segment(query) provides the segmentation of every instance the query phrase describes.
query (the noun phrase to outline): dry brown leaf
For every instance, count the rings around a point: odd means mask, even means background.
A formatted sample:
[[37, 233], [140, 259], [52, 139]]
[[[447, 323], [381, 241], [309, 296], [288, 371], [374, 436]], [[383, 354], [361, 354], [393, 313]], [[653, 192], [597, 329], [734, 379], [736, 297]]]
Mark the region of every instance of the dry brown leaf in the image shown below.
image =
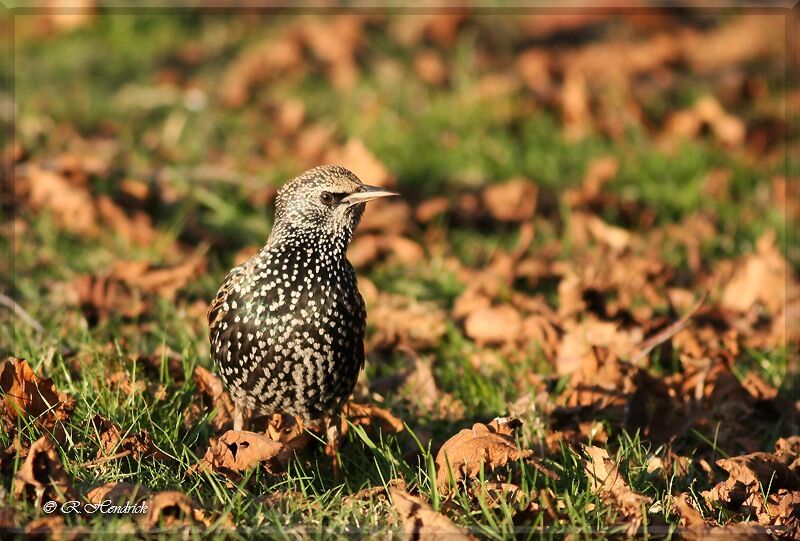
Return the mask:
[[201, 509], [184, 493], [176, 491], [165, 491], [154, 494], [147, 502], [148, 508], [147, 513], [141, 516], [139, 523], [145, 529], [153, 529], [159, 526], [170, 528], [192, 524], [208, 526], [211, 522], [206, 516], [205, 512]]
[[738, 312], [746, 312], [757, 303], [761, 303], [769, 310], [770, 314], [777, 315], [783, 307], [786, 298], [788, 270], [786, 261], [775, 244], [776, 235], [774, 231], [767, 232], [758, 240], [756, 253], [744, 257], [737, 261], [737, 265], [734, 275], [726, 285], [722, 294], [721, 305], [725, 308]]
[[668, 141], [673, 138], [695, 138], [702, 133], [703, 128], [709, 128], [717, 139], [724, 145], [730, 147], [740, 146], [745, 140], [746, 127], [743, 121], [725, 111], [716, 99], [711, 96], [706, 96], [699, 99], [692, 108], [673, 113], [667, 120], [666, 131], [664, 138]]
[[83, 275], [75, 278], [72, 283], [80, 308], [90, 325], [94, 325], [112, 315], [128, 319], [136, 318], [145, 313], [149, 308], [150, 303], [138, 292], [120, 280], [107, 276], [97, 276]]
[[15, 516], [15, 509], [5, 506], [0, 507], [0, 536], [10, 536], [12, 532], [19, 528]]
[[130, 374], [125, 371], [118, 371], [111, 374], [106, 378], [105, 382], [108, 387], [112, 389], [119, 389], [123, 394], [128, 395], [143, 393], [147, 387], [146, 381], [138, 380], [134, 383], [130, 378]]
[[503, 466], [508, 462], [532, 456], [533, 450], [519, 450], [512, 433], [523, 424], [517, 419], [498, 418], [487, 424], [477, 423], [470, 429], [464, 429], [446, 441], [436, 455], [437, 477], [437, 485], [444, 491], [450, 486], [451, 470], [453, 480], [456, 484], [463, 478], [476, 477], [480, 472], [482, 467], [492, 470]]
[[445, 516], [437, 512], [428, 504], [418, 497], [409, 494], [403, 490], [396, 488], [390, 488], [390, 493], [393, 505], [400, 517], [404, 527], [405, 534], [411, 539], [429, 540], [443, 538], [458, 540], [468, 540], [472, 539], [467, 530], [457, 525]]
[[781, 19], [764, 14], [744, 14], [708, 32], [687, 31], [678, 42], [685, 57], [693, 71], [704, 73], [747, 62], [773, 51], [782, 50], [785, 28]]
[[216, 415], [209, 421], [212, 427], [217, 433], [225, 427], [232, 424], [234, 409], [233, 402], [224, 388], [222, 381], [215, 375], [205, 368], [197, 366], [192, 374], [200, 395], [200, 404], [195, 404], [187, 410], [184, 419], [185, 424], [190, 425], [194, 424], [203, 414], [216, 408]]
[[386, 166], [376, 158], [361, 139], [350, 139], [345, 146], [330, 150], [325, 157], [325, 162], [334, 165], [338, 165], [347, 168], [366, 184], [385, 187], [392, 185], [394, 180]]
[[116, 457], [129, 456], [136, 460], [151, 458], [160, 461], [168, 457], [154, 445], [148, 431], [144, 429], [137, 433], [129, 434], [124, 437], [119, 427], [109, 419], [97, 414], [92, 418], [91, 422], [99, 434], [101, 446], [97, 454], [97, 459], [102, 459], [106, 457]]
[[271, 38], [246, 50], [236, 58], [223, 77], [220, 92], [224, 104], [230, 107], [238, 107], [243, 105], [248, 101], [252, 89], [259, 83], [267, 81], [288, 72], [299, 71], [303, 69], [303, 58], [302, 45], [296, 34], [292, 31], [288, 31], [275, 38]]
[[576, 69], [571, 69], [565, 75], [559, 98], [561, 109], [561, 116], [565, 135], [568, 139], [575, 140], [583, 138], [588, 132], [591, 126], [591, 113], [589, 107], [589, 95], [584, 74]]
[[706, 526], [706, 522], [699, 511], [690, 503], [690, 496], [686, 493], [681, 493], [673, 497], [673, 503], [677, 512], [681, 518], [681, 522], [682, 526], [687, 527]]
[[530, 220], [534, 215], [537, 203], [538, 188], [535, 184], [524, 178], [516, 178], [505, 182], [488, 186], [482, 193], [483, 202], [491, 216], [496, 220], [513, 222]]
[[39, 210], [47, 210], [54, 218], [58, 225], [75, 234], [92, 236], [98, 234], [97, 213], [90, 193], [83, 187], [72, 184], [68, 179], [56, 172], [43, 169], [33, 164], [28, 164], [24, 171], [23, 181], [27, 183], [29, 190], [29, 203], [32, 208]]
[[538, 49], [527, 49], [517, 56], [516, 69], [521, 78], [529, 89], [542, 96], [549, 96], [553, 90], [553, 80], [550, 72], [551, 66], [550, 57], [546, 50]]
[[267, 434], [269, 438], [284, 445], [284, 454], [290, 454], [299, 450], [307, 446], [311, 440], [311, 435], [305, 429], [302, 418], [286, 414], [276, 413], [270, 417], [267, 427]]
[[177, 383], [182, 383], [185, 379], [185, 374], [183, 362], [183, 357], [164, 343], [154, 349], [152, 353], [148, 354], [139, 354], [133, 357], [132, 361], [137, 364], [137, 371], [141, 366], [147, 374], [153, 379], [160, 379], [162, 371], [165, 367], [170, 378]]
[[681, 518], [681, 537], [689, 541], [700, 541], [713, 538], [739, 540], [744, 541], [771, 538], [769, 530], [760, 524], [749, 522], [731, 523], [724, 526], [719, 526], [713, 521], [706, 521], [702, 516], [690, 503], [689, 494], [682, 493], [674, 496], [673, 501], [676, 512]]
[[18, 417], [34, 417], [38, 425], [48, 430], [52, 430], [57, 421], [63, 422], [70, 416], [75, 406], [75, 402], [68, 394], [58, 392], [50, 378], [40, 379], [32, 370], [26, 360], [7, 357], [0, 366], [0, 394], [2, 395], [3, 409], [0, 416], [8, 429], [16, 425]]
[[221, 436], [217, 442], [209, 447], [204, 457], [193, 471], [210, 469], [214, 471], [228, 471], [237, 472], [246, 470], [256, 466], [263, 462], [271, 469], [269, 462], [279, 458], [285, 449], [283, 444], [275, 441], [264, 435], [252, 432], [230, 430]]
[[368, 301], [367, 307], [370, 322], [376, 326], [373, 333], [368, 340], [368, 345], [371, 350], [394, 347], [398, 345], [404, 345], [414, 349], [422, 349], [435, 346], [446, 331], [446, 314], [436, 303], [425, 301], [417, 301], [409, 297], [381, 292], [372, 302]]
[[87, 533], [84, 528], [66, 526], [63, 515], [51, 515], [32, 520], [25, 525], [24, 532], [26, 537], [32, 539], [48, 539], [63, 540], [67, 541], [71, 540], [82, 539]]
[[414, 59], [414, 68], [417, 74], [426, 83], [436, 86], [442, 86], [448, 81], [448, 70], [440, 54], [434, 50], [423, 50], [416, 55]]
[[477, 310], [468, 315], [464, 324], [466, 335], [480, 343], [494, 343], [513, 342], [521, 339], [522, 323], [522, 316], [512, 305], [504, 304], [498, 306]]
[[295, 98], [291, 98], [279, 104], [276, 117], [276, 122], [278, 128], [284, 136], [291, 135], [297, 133], [302, 126], [305, 119], [306, 112], [304, 104], [302, 100]]
[[424, 201], [417, 205], [415, 213], [415, 218], [422, 223], [427, 223], [444, 214], [449, 210], [449, 200], [445, 197], [436, 197]]
[[475, 312], [491, 308], [491, 296], [483, 291], [485, 288], [477, 286], [473, 283], [464, 290], [455, 300], [453, 304], [452, 314], [453, 318], [459, 320], [464, 318]]
[[592, 490], [600, 495], [603, 500], [618, 507], [628, 522], [627, 533], [637, 532], [641, 526], [646, 509], [642, 509], [650, 504], [650, 498], [631, 490], [623, 478], [617, 466], [610, 458], [606, 449], [594, 446], [583, 446], [583, 450], [588, 458], [583, 460], [584, 469], [589, 479]]
[[743, 511], [759, 517], [770, 516], [769, 510], [765, 506], [764, 495], [783, 489], [794, 490], [800, 488], [800, 479], [797, 473], [790, 469], [788, 463], [791, 455], [777, 456], [771, 453], [758, 452], [747, 455], [719, 460], [715, 463], [729, 474], [728, 479], [719, 483], [710, 490], [702, 493], [710, 501], [721, 503], [731, 509]]
[[374, 405], [368, 404], [358, 404], [351, 401], [344, 406], [342, 413], [343, 416], [341, 426], [340, 435], [345, 436], [348, 430], [347, 420], [355, 426], [370, 427], [384, 434], [389, 434], [398, 433], [404, 430], [404, 425], [402, 421], [393, 415], [389, 411]]
[[128, 503], [135, 505], [148, 498], [151, 493], [147, 488], [141, 485], [124, 482], [111, 482], [93, 488], [87, 493], [86, 498], [89, 503], [98, 504], [109, 499], [114, 504], [124, 504]]
[[305, 42], [317, 58], [322, 61], [333, 86], [340, 89], [351, 89], [355, 84], [358, 77], [358, 70], [354, 56], [361, 43], [362, 28], [367, 19], [361, 14], [341, 14], [331, 18], [306, 18], [298, 28]]
[[18, 500], [25, 500], [31, 502], [39, 508], [47, 501], [63, 502], [80, 499], [79, 495], [70, 482], [58, 456], [54, 441], [48, 436], [43, 436], [32, 445], [24, 462], [16, 474], [13, 485], [14, 497]]
[[[326, 124], [313, 124], [300, 131], [296, 138], [294, 149], [294, 155], [298, 163], [306, 167], [316, 166], [325, 161], [323, 158], [334, 140], [335, 128]], [[361, 179], [365, 182], [370, 183], [365, 179]]]
[[153, 227], [149, 215], [141, 211], [133, 211], [131, 217], [109, 197], [105, 195], [101, 195], [96, 199], [97, 210], [105, 225], [120, 234], [130, 242], [139, 246], [145, 246], [152, 245], [159, 234]]
[[590, 316], [578, 325], [570, 323], [566, 328], [566, 332], [563, 337], [556, 360], [556, 368], [559, 374], [568, 374], [578, 371], [593, 371], [595, 359], [594, 348], [600, 347], [604, 348], [617, 359], [629, 359], [635, 348], [636, 341], [630, 332], [621, 329], [619, 325], [613, 322], [600, 321]]
[[408, 203], [399, 197], [383, 198], [370, 202], [367, 206], [359, 226], [357, 235], [367, 232], [383, 233], [389, 236], [407, 234], [412, 231], [411, 217], [412, 209]]
[[119, 261], [114, 264], [110, 275], [133, 287], [143, 291], [159, 295], [169, 300], [174, 299], [177, 291], [182, 288], [204, 271], [206, 263], [205, 257], [199, 253], [187, 258], [184, 262], [171, 267], [153, 268], [149, 262], [143, 261]]
[[452, 395], [441, 391], [436, 384], [431, 365], [431, 360], [426, 357], [421, 357], [411, 352], [409, 356], [412, 365], [400, 389], [400, 394], [404, 396], [423, 413], [431, 414], [434, 418], [451, 420], [463, 418], [465, 412], [463, 403]]
[[373, 263], [378, 259], [388, 255], [388, 262], [404, 265], [409, 265], [419, 262], [424, 256], [424, 251], [420, 245], [405, 237], [397, 235], [367, 235], [358, 236], [351, 244], [348, 250], [348, 258], [355, 268], [361, 269]]

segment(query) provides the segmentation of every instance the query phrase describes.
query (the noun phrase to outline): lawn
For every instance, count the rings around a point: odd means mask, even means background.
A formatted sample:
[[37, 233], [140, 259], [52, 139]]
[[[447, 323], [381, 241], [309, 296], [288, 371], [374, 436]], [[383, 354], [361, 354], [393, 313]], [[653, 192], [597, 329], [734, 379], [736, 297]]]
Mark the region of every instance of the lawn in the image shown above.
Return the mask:
[[[375, 536], [386, 532], [455, 533], [482, 538], [647, 535], [666, 537], [757, 532], [790, 539], [800, 535], [800, 483], [796, 385], [799, 250], [796, 241], [797, 113], [796, 56], [786, 44], [797, 12], [746, 13], [648, 10], [641, 13], [410, 13], [240, 12], [120, 13], [100, 9], [68, 18], [46, 13], [12, 13], [0, 22], [13, 40], [13, 63], [3, 63], [4, 140], [0, 141], [9, 174], [3, 177], [1, 351], [3, 364], [0, 449], [0, 532], [46, 532], [99, 537], [108, 533], [183, 535], [263, 533], [280, 537]], [[337, 452], [338, 472], [318, 432], [306, 432], [296, 452], [240, 470], [199, 463], [231, 426], [225, 398], [213, 389], [205, 311], [228, 270], [262, 246], [271, 231], [275, 190], [292, 177], [323, 162], [345, 165], [367, 183], [389, 186], [402, 197], [369, 207], [349, 252], [368, 308], [367, 364], [352, 399], [370, 414], [351, 418]], [[95, 488], [109, 484], [123, 502], [148, 501], [148, 513], [46, 513], [46, 501], [102, 501]], [[489, 441], [447, 442], [479, 422]], [[60, 394], [58, 405], [36, 409], [36, 397]], [[24, 373], [20, 359], [53, 385]], [[475, 448], [484, 460], [461, 460]]]

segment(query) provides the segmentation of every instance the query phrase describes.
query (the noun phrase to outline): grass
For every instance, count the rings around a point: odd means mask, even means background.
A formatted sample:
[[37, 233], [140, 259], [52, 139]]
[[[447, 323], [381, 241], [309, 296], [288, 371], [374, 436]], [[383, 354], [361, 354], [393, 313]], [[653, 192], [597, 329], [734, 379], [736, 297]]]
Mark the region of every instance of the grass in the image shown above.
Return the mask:
[[[508, 363], [505, 370], [476, 369], [469, 360], [472, 345], [454, 323], [434, 351], [437, 383], [464, 403], [468, 417], [457, 422], [412, 416], [400, 398], [387, 396], [388, 406], [406, 414], [407, 431], [380, 439], [354, 428], [341, 454], [342, 476], [335, 478], [319, 445], [305, 459], [292, 461], [286, 476], [275, 477], [257, 469], [232, 488], [218, 474], [188, 475], [214, 434], [206, 418], [186, 429], [181, 416], [198, 392], [190, 376], [195, 366], [210, 367], [205, 328], [186, 312], [192, 301], [210, 299], [239, 247], [262, 243], [270, 229], [270, 216], [249, 198], [254, 190], [237, 181], [247, 176], [264, 185], [277, 184], [299, 170], [291, 154], [268, 160], [261, 148], [275, 134], [259, 106], [296, 95], [304, 100], [310, 120], [333, 124], [337, 138], [360, 137], [397, 178], [401, 190], [413, 202], [435, 194], [451, 196], [518, 175], [530, 177], [557, 200], [566, 188], [579, 184], [590, 161], [606, 154], [618, 157], [622, 169], [609, 188], [615, 195], [655, 212], [657, 225], [679, 222], [701, 210], [716, 214], [721, 235], [703, 248], [704, 263], [747, 253], [764, 230], [776, 228], [782, 247], [787, 243], [785, 217], [757, 195], [759, 187], [781, 171], [782, 164], [754, 164], [704, 138], [666, 154], [647, 134], [634, 131], [618, 142], [593, 134], [578, 143], [566, 140], [552, 110], [512, 117], [508, 113], [524, 106], [515, 95], [486, 100], [476, 96], [475, 35], [465, 32], [444, 56], [454, 64], [451, 89], [433, 89], [408, 74], [413, 57], [371, 29], [368, 62], [390, 59], [386, 73], [366, 70], [352, 92], [336, 94], [319, 74], [258, 87], [251, 105], [235, 111], [220, 105], [214, 90], [230, 61], [248, 45], [278, 31], [283, 17], [260, 23], [229, 15], [183, 17], [110, 15], [72, 33], [38, 40], [30, 22], [17, 18], [15, 79], [18, 110], [16, 134], [28, 154], [44, 161], [72, 148], [76, 138], [111, 137], [117, 144], [108, 175], [90, 180], [96, 192], [115, 194], [122, 178], [163, 176], [178, 196], [173, 203], [158, 202], [153, 215], [166, 240], [154, 246], [134, 247], [121, 238], [78, 238], [60, 229], [48, 215], [21, 208], [13, 210], [25, 225], [13, 246], [7, 234], [0, 241], [13, 258], [1, 286], [45, 326], [44, 335], [9, 317], [0, 328], [0, 351], [29, 360], [35, 371], [52, 377], [57, 388], [77, 398], [77, 409], [66, 425], [67, 444], [58, 449], [68, 474], [81, 493], [104, 482], [137, 482], [153, 490], [181, 489], [203, 507], [258, 533], [325, 538], [343, 534], [364, 536], [401, 527], [390, 503], [377, 497], [355, 502], [351, 495], [400, 477], [462, 525], [488, 539], [534, 538], [547, 513], [534, 513], [524, 525], [513, 522], [518, 509], [545, 493], [562, 504], [563, 521], [545, 525], [546, 536], [612, 537], [613, 512], [591, 491], [578, 456], [566, 447], [547, 462], [561, 477], [555, 482], [522, 462], [509, 465], [523, 491], [523, 501], [492, 506], [461, 489], [447, 501], [435, 490], [432, 447], [465, 426], [506, 414], [508, 405], [521, 396], [518, 382], [527, 371], [541, 370], [542, 362], [533, 351], [525, 363]], [[171, 239], [211, 243], [210, 268], [187, 289], [180, 303], [159, 302], [152, 319], [130, 322], [113, 317], [93, 328], [67, 303], [57, 285], [80, 273], [102, 271], [118, 258], [163, 261]], [[650, 509], [670, 510], [672, 493], [707, 489], [690, 474], [646, 471], [649, 459], [666, 454], [635, 434], [613, 430], [611, 443], [630, 487], [651, 498]], [[383, 290], [450, 305], [463, 286], [434, 259], [409, 268], [380, 264], [367, 274]], [[99, 436], [89, 421], [99, 413], [133, 434], [145, 429], [170, 461], [120, 459], [87, 469], [100, 447]], [[513, 246], [516, 232], [443, 224], [458, 256], [469, 265], [480, 266], [496, 248]], [[148, 103], [145, 97], [162, 70], [173, 70], [204, 88], [208, 104], [201, 110], [187, 109], [179, 98]], [[129, 358], [165, 345], [180, 354], [186, 381], [173, 381], [166, 370], [146, 375]], [[747, 352], [744, 360], [772, 383], [788, 389], [786, 352]], [[104, 383], [114, 370], [127, 370], [133, 379], [166, 385], [169, 391], [161, 401], [146, 393], [127, 394]], [[218, 156], [238, 175], [233, 183], [197, 180], [190, 172]], [[716, 168], [731, 169], [730, 197], [718, 201], [702, 194], [704, 178]], [[557, 210], [538, 226], [532, 253], [563, 230]], [[93, 516], [88, 523], [95, 538], [123, 529], [127, 519]], [[682, 84], [683, 107], [708, 88], [705, 80]], [[367, 363], [367, 379], [391, 372], [401, 361], [387, 358], [386, 364]], [[650, 524], [647, 531], [670, 537], [676, 520], [664, 511], [668, 525]], [[33, 426], [18, 426], [23, 445], [34, 442], [42, 432]], [[203, 62], [189, 63], [180, 55], [191, 44], [204, 52]], [[17, 506], [6, 479], [0, 487], [0, 505]], [[172, 139], [163, 135], [170, 123], [183, 126]], [[21, 509], [22, 516], [39, 517], [40, 511], [29, 506]], [[535, 426], [542, 412], [530, 411], [527, 425]], [[11, 435], [1, 433], [0, 448], [12, 446]], [[222, 519], [210, 528], [212, 532], [229, 531]], [[604, 219], [619, 222], [613, 208]], [[799, 269], [800, 261], [790, 253], [792, 268]], [[564, 242], [562, 257], [569, 257], [569, 246]]]

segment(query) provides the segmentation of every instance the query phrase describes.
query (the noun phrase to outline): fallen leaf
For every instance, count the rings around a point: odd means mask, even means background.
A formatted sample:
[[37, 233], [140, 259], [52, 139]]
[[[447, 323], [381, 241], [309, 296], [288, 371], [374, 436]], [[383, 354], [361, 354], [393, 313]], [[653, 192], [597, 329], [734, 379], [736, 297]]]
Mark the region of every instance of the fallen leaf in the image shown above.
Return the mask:
[[279, 105], [277, 112], [276, 122], [279, 129], [284, 136], [297, 133], [302, 126], [306, 116], [305, 104], [300, 99], [294, 98], [290, 98]]
[[79, 495], [70, 482], [58, 456], [54, 441], [48, 436], [43, 436], [30, 447], [27, 457], [17, 472], [13, 484], [13, 491], [15, 499], [31, 502], [39, 509], [47, 501], [63, 502], [81, 499]]
[[565, 74], [559, 97], [561, 109], [561, 117], [564, 128], [564, 135], [571, 140], [578, 140], [587, 135], [591, 125], [591, 114], [589, 108], [589, 96], [585, 76], [579, 69], [571, 69]]
[[98, 213], [105, 225], [125, 238], [130, 242], [138, 246], [145, 246], [152, 245], [158, 236], [158, 232], [154, 229], [149, 215], [141, 211], [132, 211], [130, 216], [109, 197], [101, 194], [96, 200]]
[[553, 79], [550, 72], [551, 68], [550, 56], [546, 50], [540, 49], [527, 49], [517, 56], [516, 65], [516, 69], [526, 86], [540, 96], [549, 96], [553, 90]]
[[706, 32], [689, 31], [684, 34], [679, 41], [682, 53], [693, 70], [700, 73], [706, 73], [726, 67], [744, 63], [766, 54], [772, 50], [781, 50], [784, 28], [780, 20], [764, 14], [745, 14]]
[[305, 429], [302, 418], [286, 414], [276, 413], [271, 416], [267, 426], [267, 435], [274, 441], [285, 445], [284, 453], [290, 453], [306, 447], [311, 442], [311, 435]]
[[415, 217], [419, 222], [426, 223], [430, 222], [436, 218], [446, 213], [449, 207], [449, 200], [445, 197], [437, 197], [423, 201], [418, 205], [416, 206]]
[[351, 401], [345, 405], [342, 412], [343, 416], [340, 433], [343, 437], [347, 432], [348, 428], [347, 421], [350, 421], [354, 426], [370, 427], [384, 434], [389, 434], [398, 433], [404, 430], [404, 425], [402, 421], [393, 415], [389, 411], [374, 405], [366, 404], [358, 404]]
[[140, 503], [152, 494], [149, 490], [141, 485], [124, 482], [110, 482], [91, 489], [86, 496], [87, 501], [91, 503], [98, 504], [109, 499], [114, 504], [125, 504], [129, 503], [133, 505]]
[[442, 86], [447, 82], [448, 76], [448, 71], [441, 56], [434, 50], [424, 50], [416, 54], [414, 61], [414, 67], [415, 71], [423, 81], [431, 85], [438, 86]]
[[[278, 458], [284, 450], [284, 445], [271, 439], [264, 435], [252, 432], [230, 430], [221, 436], [217, 442], [208, 449], [204, 457], [197, 466], [196, 470], [210, 469], [214, 471], [225, 471], [240, 472], [254, 467], [263, 462], [268, 463]], [[270, 469], [271, 465], [266, 463], [268, 469]]]
[[409, 357], [411, 366], [399, 391], [401, 395], [405, 396], [412, 404], [417, 407], [419, 412], [429, 414], [438, 419], [460, 419], [465, 415], [465, 409], [463, 403], [451, 394], [441, 391], [436, 383], [431, 365], [431, 360], [410, 352]]
[[521, 338], [522, 324], [522, 317], [512, 305], [504, 304], [498, 306], [481, 309], [469, 314], [464, 323], [465, 331], [468, 336], [479, 343], [494, 343], [513, 342]]
[[327, 74], [334, 87], [341, 89], [350, 89], [355, 85], [358, 75], [357, 65], [355, 59], [355, 54], [362, 41], [362, 28], [366, 20], [363, 15], [352, 14], [340, 14], [335, 17], [325, 19], [319, 18], [311, 18], [304, 20], [299, 29], [304, 41], [317, 58], [324, 64]]
[[193, 373], [193, 379], [198, 388], [200, 399], [200, 404], [193, 404], [186, 412], [184, 416], [185, 424], [192, 425], [205, 413], [215, 409], [216, 413], [210, 420], [211, 427], [218, 432], [228, 425], [232, 425], [234, 410], [234, 405], [230, 397], [224, 388], [222, 381], [215, 375], [205, 368], [196, 366]]
[[582, 448], [587, 458], [583, 459], [584, 469], [590, 482], [591, 490], [599, 494], [603, 500], [619, 508], [628, 524], [627, 530], [629, 534], [639, 531], [643, 521], [644, 512], [643, 508], [650, 504], [650, 498], [631, 490], [619, 471], [618, 465], [613, 462], [605, 449], [594, 446], [583, 446]]
[[357, 138], [349, 140], [343, 147], [330, 150], [325, 157], [325, 162], [334, 165], [339, 165], [351, 171], [366, 184], [385, 187], [390, 186], [394, 180], [386, 166], [375, 157], [362, 140]]
[[179, 526], [192, 525], [210, 525], [211, 521], [207, 518], [205, 512], [201, 509], [184, 493], [177, 491], [165, 491], [154, 494], [147, 502], [147, 513], [141, 516], [139, 522], [142, 527], [149, 530], [160, 526], [173, 529]]
[[224, 75], [220, 87], [220, 93], [223, 103], [229, 107], [240, 107], [246, 103], [256, 85], [288, 73], [302, 71], [303, 67], [303, 59], [302, 44], [293, 28], [274, 38], [270, 38], [247, 49], [234, 60]]
[[452, 475], [453, 482], [458, 483], [462, 478], [476, 477], [484, 466], [490, 470], [503, 466], [508, 462], [532, 456], [533, 451], [519, 449], [512, 434], [522, 423], [515, 419], [498, 418], [487, 424], [477, 423], [470, 429], [464, 429], [446, 441], [437, 454], [435, 462], [437, 467], [437, 484], [441, 490], [446, 490]]
[[26, 524], [23, 530], [26, 536], [32, 539], [37, 539], [42, 538], [62, 540], [75, 540], [84, 538], [87, 533], [84, 528], [78, 527], [68, 527], [65, 523], [63, 515], [51, 515], [32, 520]]
[[135, 460], [139, 460], [151, 458], [157, 460], [162, 460], [168, 457], [154, 445], [148, 431], [144, 429], [137, 433], [129, 433], [123, 437], [120, 428], [109, 419], [97, 414], [92, 418], [91, 423], [99, 433], [101, 446], [97, 454], [97, 459], [102, 459], [109, 456], [129, 456]]
[[389, 262], [401, 265], [409, 265], [419, 262], [424, 256], [424, 251], [420, 245], [405, 237], [398, 235], [359, 235], [351, 244], [348, 250], [348, 259], [356, 269], [363, 269], [386, 255]]
[[496, 220], [516, 222], [530, 220], [534, 215], [537, 203], [538, 188], [535, 184], [524, 178], [517, 178], [498, 184], [493, 184], [483, 190], [482, 198], [490, 215]]
[[169, 267], [155, 268], [147, 261], [117, 261], [111, 269], [111, 277], [116, 278], [132, 287], [161, 296], [169, 300], [173, 300], [177, 291], [185, 286], [205, 270], [206, 258], [199, 253], [187, 258], [183, 263]]
[[8, 430], [15, 426], [19, 417], [31, 417], [35, 418], [37, 425], [47, 430], [52, 430], [57, 422], [63, 422], [69, 418], [75, 406], [75, 402], [68, 394], [58, 392], [50, 378], [40, 379], [32, 370], [26, 360], [7, 357], [0, 366], [0, 388], [3, 404], [2, 418]]
[[777, 315], [782, 308], [785, 300], [788, 272], [786, 261], [775, 245], [775, 231], [769, 231], [758, 240], [756, 253], [739, 259], [734, 274], [726, 285], [722, 293], [721, 305], [725, 308], [739, 312], [745, 312], [758, 302], [762, 303], [771, 313]]
[[72, 283], [72, 287], [76, 295], [76, 299], [89, 324], [93, 326], [111, 316], [129, 319], [137, 318], [149, 310], [150, 304], [141, 293], [137, 292], [131, 287], [120, 280], [109, 276], [82, 275], [75, 278]]
[[28, 164], [20, 181], [27, 184], [29, 191], [29, 203], [32, 208], [38, 210], [47, 210], [58, 224], [70, 232], [78, 235], [93, 236], [98, 233], [97, 212], [90, 193], [84, 187], [71, 184], [68, 179], [56, 172], [43, 169], [33, 164]]
[[431, 540], [445, 536], [449, 539], [462, 540], [468, 540], [472, 538], [466, 529], [453, 523], [449, 518], [437, 512], [428, 504], [418, 497], [409, 494], [403, 490], [396, 488], [390, 488], [390, 493], [393, 505], [400, 517], [403, 524], [405, 533], [410, 539]]
[[369, 336], [367, 343], [371, 350], [390, 348], [402, 345], [415, 349], [422, 349], [435, 346], [446, 332], [447, 324], [447, 318], [445, 313], [436, 303], [428, 301], [418, 301], [405, 296], [380, 292], [375, 300], [367, 303], [370, 324], [374, 325], [374, 330]]
[[720, 503], [733, 510], [740, 510], [760, 517], [769, 515], [764, 496], [781, 489], [794, 490], [800, 488], [800, 479], [797, 473], [791, 470], [787, 462], [792, 456], [777, 456], [771, 453], [757, 452], [747, 455], [718, 460], [716, 464], [728, 473], [728, 478], [714, 486], [711, 490], [702, 493], [708, 500]]

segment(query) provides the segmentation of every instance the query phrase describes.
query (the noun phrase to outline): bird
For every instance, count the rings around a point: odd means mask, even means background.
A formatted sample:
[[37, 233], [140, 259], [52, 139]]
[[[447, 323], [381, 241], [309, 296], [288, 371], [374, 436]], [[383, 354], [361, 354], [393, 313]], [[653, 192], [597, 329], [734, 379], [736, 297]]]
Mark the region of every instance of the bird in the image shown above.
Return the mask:
[[287, 182], [276, 195], [273, 227], [265, 245], [254, 255], [227, 274], [207, 312], [211, 356], [234, 405], [233, 430], [241, 431], [247, 414], [273, 415], [277, 413], [294, 415], [306, 423], [329, 420], [340, 412], [352, 392], [365, 362], [364, 341], [366, 326], [365, 304], [358, 288], [356, 274], [345, 254], [365, 209], [366, 202], [399, 194], [381, 187], [364, 184], [354, 173], [341, 166], [323, 165], [309, 170]]

